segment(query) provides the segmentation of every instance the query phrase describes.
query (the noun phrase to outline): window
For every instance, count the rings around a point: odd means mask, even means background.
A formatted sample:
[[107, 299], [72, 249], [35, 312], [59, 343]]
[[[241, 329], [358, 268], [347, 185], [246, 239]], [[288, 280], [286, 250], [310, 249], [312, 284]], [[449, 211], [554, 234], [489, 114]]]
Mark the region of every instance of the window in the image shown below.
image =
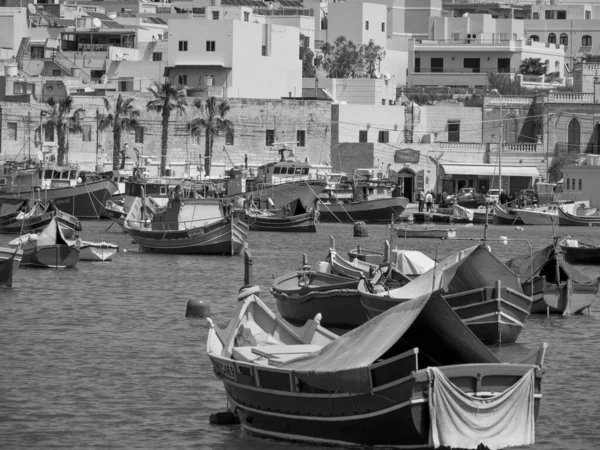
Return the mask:
[[566, 189], [569, 190], [570, 190], [571, 187], [570, 178], [567, 178], [566, 183], [567, 181], [566, 185]]
[[574, 117], [569, 123], [568, 128], [568, 132], [567, 136], [568, 142], [568, 152], [580, 153], [581, 133], [581, 129], [579, 121]]
[[152, 61], [162, 61], [162, 52], [153, 52], [152, 57]]
[[498, 58], [498, 72], [501, 73], [509, 73], [510, 71], [510, 58]]
[[321, 21], [321, 29], [323, 30], [327, 30], [327, 18], [323, 18]]
[[178, 45], [179, 47], [179, 51], [188, 51], [188, 41], [179, 41]]
[[52, 76], [56, 77], [60, 77], [61, 75], [61, 70], [59, 69], [53, 69], [52, 74]]
[[479, 73], [480, 71], [480, 59], [478, 58], [464, 58], [463, 63], [463, 67], [466, 69], [470, 69], [474, 73]]
[[588, 35], [584, 35], [582, 38], [582, 46], [592, 46], [592, 40], [591, 36]]
[[381, 31], [384, 32], [385, 32], [385, 24], [383, 21], [381, 24]]
[[388, 143], [389, 141], [389, 131], [385, 131], [381, 130], [378, 134], [378, 142], [381, 143]]
[[234, 130], [231, 128], [226, 130], [225, 140], [225, 144], [228, 145], [234, 145]]
[[15, 122], [9, 122], [7, 123], [8, 135], [8, 140], [16, 141], [17, 139], [17, 123]]
[[51, 126], [44, 125], [44, 141], [47, 142], [54, 142], [54, 137], [55, 139], [54, 132], [54, 128]]
[[539, 13], [535, 12], [533, 14], [533, 20], [538, 20], [539, 18]]
[[29, 83], [23, 82], [15, 82], [13, 86], [13, 94], [33, 94], [34, 92], [34, 85]]
[[199, 128], [197, 129], [192, 131], [191, 136], [193, 145], [194, 144], [200, 144], [201, 140], [201, 129]]
[[532, 35], [531, 37], [530, 35], [530, 40], [534, 42], [539, 42], [539, 37], [536, 35]]
[[299, 147], [306, 147], [306, 134], [305, 130], [297, 130], [297, 134], [296, 139], [298, 148]]
[[567, 14], [566, 10], [558, 10], [560, 11], [556, 11], [556, 19], [561, 20], [566, 20], [567, 16]]
[[458, 121], [448, 121], [447, 127], [448, 129], [448, 142], [460, 142], [460, 122]]
[[244, 20], [245, 22], [249, 22], [250, 14], [249, 12], [245, 11], [244, 14]]
[[275, 140], [275, 131], [271, 129], [267, 129], [269, 130], [266, 130], [266, 146], [272, 146]]
[[414, 68], [414, 72], [417, 73], [419, 73], [421, 70], [421, 62], [420, 58], [415, 58]]
[[581, 192], [582, 188], [582, 179], [579, 179], [579, 188], [578, 188]]
[[32, 46], [31, 49], [31, 59], [44, 59], [45, 50], [44, 47], [38, 46]]
[[589, 20], [590, 18], [591, 20], [591, 11], [585, 11], [585, 19]]
[[457, 33], [452, 33], [452, 40], [456, 42], [460, 41], [460, 33], [456, 32]]
[[566, 33], [562, 33], [560, 36], [560, 40], [559, 42], [561, 45], [568, 46], [568, 36]]
[[369, 21], [365, 21], [365, 30], [369, 30]]
[[181, 75], [178, 75], [178, 84], [182, 85], [186, 85], [187, 83], [187, 75], [185, 74]]
[[215, 52], [215, 41], [206, 41], [206, 51], [209, 52]]
[[92, 126], [90, 125], [82, 125], [82, 141], [85, 142], [91, 142], [92, 138]]
[[267, 56], [267, 49], [266, 45], [262, 45], [262, 56]]
[[212, 11], [212, 19], [215, 20], [219, 20], [219, 11]]
[[128, 86], [127, 81], [120, 81], [119, 84], [119, 90], [122, 91], [126, 91], [128, 90]]
[[545, 13], [545, 19], [555, 19], [556, 15], [556, 11], [552, 10], [546, 10]]
[[134, 142], [137, 143], [143, 144], [144, 142], [144, 127], [142, 126], [137, 126], [134, 128], [135, 136]]
[[303, 39], [303, 46], [306, 47], [310, 47], [310, 37], [308, 36], [304, 36]]
[[368, 130], [360, 130], [359, 133], [359, 141], [360, 143], [364, 143], [368, 142]]
[[556, 44], [556, 35], [554, 33], [550, 33], [548, 36], [547, 41], [548, 43], [552, 44]]
[[431, 58], [431, 72], [437, 73], [445, 71], [444, 70], [444, 62], [443, 58]]

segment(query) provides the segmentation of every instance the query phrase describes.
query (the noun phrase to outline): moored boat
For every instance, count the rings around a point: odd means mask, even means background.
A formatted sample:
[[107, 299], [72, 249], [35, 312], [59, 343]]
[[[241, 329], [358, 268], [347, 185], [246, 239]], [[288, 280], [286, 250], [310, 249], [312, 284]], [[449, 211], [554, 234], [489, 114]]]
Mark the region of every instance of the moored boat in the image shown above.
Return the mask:
[[31, 233], [23, 235], [9, 242], [9, 246], [23, 250], [23, 256], [21, 261], [21, 265], [47, 268], [70, 268], [75, 266], [79, 260], [80, 240], [66, 237], [61, 226], [58, 222], [57, 218], [53, 217], [49, 223], [39, 234], [35, 233]]
[[75, 217], [58, 209], [53, 201], [35, 201], [29, 203], [25, 206], [15, 215], [11, 214], [8, 216], [0, 217], [0, 233], [13, 234], [28, 233], [38, 231], [46, 227], [53, 217], [56, 217], [59, 223], [70, 230], [71, 236], [76, 231], [81, 231], [82, 227], [80, 221]]
[[118, 252], [119, 246], [114, 244], [103, 242], [98, 243], [82, 240], [80, 248], [80, 261], [97, 261], [99, 262], [110, 261], [114, 255]]
[[[258, 288], [252, 288], [239, 293], [237, 306], [227, 328], [222, 330], [208, 318], [207, 352], [216, 376], [223, 382], [231, 412], [237, 416], [244, 430], [254, 435], [324, 445], [426, 448], [430, 447], [475, 448], [482, 444], [494, 448], [534, 444], [535, 439], [534, 423], [540, 407], [545, 345], [518, 364], [501, 363], [461, 321], [442, 298], [426, 289], [340, 338], [329, 334], [313, 320], [300, 329], [275, 316], [256, 295]], [[451, 408], [444, 400], [452, 396]]]
[[241, 209], [235, 212], [239, 215], [241, 220], [248, 224], [251, 231], [293, 232], [316, 232], [316, 214], [313, 206], [308, 212], [297, 198], [288, 205], [284, 205], [278, 212], [274, 213], [264, 210], [259, 210], [255, 208]]
[[389, 198], [367, 200], [357, 200], [346, 203], [340, 202], [333, 203], [327, 202], [328, 203], [319, 202], [320, 221], [324, 222], [335, 222], [352, 223], [358, 221], [373, 223], [389, 222], [393, 214], [398, 219], [408, 204], [408, 199], [401, 197], [391, 197]]
[[[567, 214], [575, 213], [579, 209], [585, 209], [590, 203], [586, 201], [581, 201], [579, 202], [569, 202], [553, 203], [536, 208], [526, 209], [517, 209], [515, 212], [523, 222], [524, 225], [556, 225], [560, 224], [559, 211], [561, 210]], [[597, 217], [598, 220], [600, 224], [600, 217]], [[576, 217], [586, 217], [584, 216], [573, 216]]]
[[558, 224], [561, 226], [600, 226], [600, 215], [576, 215], [569, 212], [564, 208], [562, 207], [558, 209]]
[[579, 241], [568, 236], [560, 240], [558, 244], [566, 261], [573, 264], [600, 264], [600, 245], [593, 244]]
[[410, 300], [421, 291], [434, 286], [434, 292], [438, 292], [455, 312], [480, 340], [490, 343], [510, 343], [516, 341], [530, 312], [532, 300], [524, 295], [518, 277], [500, 261], [484, 246], [474, 246], [446, 259], [424, 274], [402, 287], [395, 289], [377, 289], [366, 280], [362, 279], [358, 286], [367, 315], [372, 318], [397, 304]]
[[508, 212], [502, 207], [498, 205], [493, 205], [493, 225], [523, 225], [523, 222], [513, 209], [508, 210]]
[[13, 275], [18, 268], [22, 259], [23, 251], [20, 249], [0, 247], [0, 286], [8, 287], [12, 287]]
[[452, 239], [456, 238], [457, 232], [456, 228], [441, 228], [419, 227], [396, 227], [395, 230], [398, 237], [403, 238], [435, 238], [439, 239], [441, 238]]

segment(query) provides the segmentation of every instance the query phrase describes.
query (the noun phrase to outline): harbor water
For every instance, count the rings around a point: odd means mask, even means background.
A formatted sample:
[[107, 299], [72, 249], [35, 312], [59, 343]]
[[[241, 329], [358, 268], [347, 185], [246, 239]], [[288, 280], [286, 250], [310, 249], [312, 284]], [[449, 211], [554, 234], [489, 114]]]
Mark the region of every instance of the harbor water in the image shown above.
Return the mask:
[[[236, 296], [243, 283], [244, 257], [141, 254], [126, 234], [108, 221], [85, 221], [81, 235], [88, 241], [119, 243], [121, 250], [110, 263], [80, 262], [75, 269], [47, 270], [22, 267], [16, 272], [12, 289], [0, 288], [0, 449], [161, 448], [259, 449], [316, 448], [300, 444], [280, 442], [246, 435], [239, 427], [209, 425], [209, 415], [227, 408], [222, 383], [215, 377], [205, 351], [207, 331], [204, 320], [185, 318], [186, 303], [193, 297], [210, 303], [213, 320], [224, 327], [236, 305]], [[567, 317], [530, 316], [516, 344], [492, 348], [504, 361], [516, 360], [543, 342], [548, 343], [541, 409], [536, 425], [536, 443], [532, 449], [596, 449], [600, 444], [600, 369], [600, 302], [595, 302], [590, 315]], [[351, 224], [319, 224], [317, 234], [249, 233], [249, 243], [253, 258], [254, 283], [261, 286], [261, 298], [275, 310], [275, 303], [269, 292], [274, 277], [299, 269], [304, 252], [314, 268], [326, 256], [331, 234], [341, 255], [361, 244], [363, 248], [382, 250], [387, 228], [383, 225], [368, 225], [369, 238], [353, 238]], [[528, 239], [535, 251], [552, 242], [551, 227], [489, 227], [488, 238]], [[438, 260], [477, 242], [396, 238], [397, 247], [419, 250]], [[507, 243], [491, 242], [492, 251], [503, 261], [529, 252], [526, 241]], [[593, 243], [600, 243], [598, 228], [556, 228], [557, 233]], [[460, 238], [482, 238], [483, 225], [455, 226]], [[600, 267], [577, 266], [587, 273], [600, 276]], [[1, 235], [0, 245], [4, 245], [15, 236]]]

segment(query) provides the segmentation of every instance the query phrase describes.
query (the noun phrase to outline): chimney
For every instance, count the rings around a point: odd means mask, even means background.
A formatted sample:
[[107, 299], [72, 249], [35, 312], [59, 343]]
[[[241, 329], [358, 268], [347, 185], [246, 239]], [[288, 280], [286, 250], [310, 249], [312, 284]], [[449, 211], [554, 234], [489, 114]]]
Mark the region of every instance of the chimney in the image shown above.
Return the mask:
[[594, 99], [594, 103], [600, 103], [600, 78], [595, 76], [593, 84]]

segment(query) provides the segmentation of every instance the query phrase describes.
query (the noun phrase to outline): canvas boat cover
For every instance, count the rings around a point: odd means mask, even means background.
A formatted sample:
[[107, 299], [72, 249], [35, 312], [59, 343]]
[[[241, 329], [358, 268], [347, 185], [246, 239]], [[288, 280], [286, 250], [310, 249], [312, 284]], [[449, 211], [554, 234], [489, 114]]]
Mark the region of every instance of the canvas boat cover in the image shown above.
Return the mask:
[[395, 249], [392, 253], [392, 258], [398, 270], [405, 275], [421, 275], [434, 267], [435, 263], [431, 258], [419, 251], [402, 249]]
[[473, 221], [474, 216], [474, 212], [470, 210], [455, 203], [452, 208], [453, 212], [452, 213], [453, 218], [463, 220], [461, 219], [466, 219], [469, 221]]
[[533, 253], [531, 257], [529, 255], [516, 257], [505, 263], [509, 268], [518, 275], [523, 283], [530, 282], [532, 270], [533, 272], [533, 277], [545, 276], [547, 281], [552, 284], [556, 283], [556, 265], [558, 262], [559, 268], [560, 281], [566, 281], [569, 279], [578, 284], [592, 284], [596, 282], [596, 278], [586, 274], [582, 273], [563, 259], [562, 254], [556, 255], [554, 245], [552, 244], [544, 248]]
[[4, 202], [5, 199], [0, 199], [0, 218], [5, 215], [13, 213], [19, 210], [28, 204], [29, 200], [24, 200], [13, 203], [9, 202]]
[[429, 401], [430, 428], [429, 445], [433, 448], [479, 448], [480, 444], [493, 450], [501, 448], [532, 445], [535, 441], [535, 425], [534, 402], [535, 374], [534, 369], [530, 369], [519, 381], [503, 392], [484, 399], [473, 398], [454, 385], [439, 369], [432, 367], [427, 370], [432, 385]]
[[[299, 379], [313, 386], [323, 389], [342, 392], [365, 393], [371, 391], [369, 366], [385, 355], [393, 346], [396, 351], [405, 351], [419, 347], [419, 362], [423, 365], [441, 365], [471, 363], [495, 363], [500, 362], [462, 321], [440, 295], [440, 279], [444, 279], [444, 273], [451, 273], [469, 255], [480, 247], [472, 247], [452, 256], [438, 265], [445, 268], [438, 273], [438, 269], [432, 270], [395, 291], [406, 289], [408, 301], [402, 302], [369, 321], [332, 342], [318, 351], [278, 366], [282, 369], [292, 370]], [[435, 272], [439, 275], [434, 286], [432, 278]]]
[[221, 206], [220, 200], [216, 199], [204, 199], [200, 201], [192, 200], [182, 202], [178, 216], [179, 230], [194, 228], [203, 227], [222, 220], [224, 216]]

